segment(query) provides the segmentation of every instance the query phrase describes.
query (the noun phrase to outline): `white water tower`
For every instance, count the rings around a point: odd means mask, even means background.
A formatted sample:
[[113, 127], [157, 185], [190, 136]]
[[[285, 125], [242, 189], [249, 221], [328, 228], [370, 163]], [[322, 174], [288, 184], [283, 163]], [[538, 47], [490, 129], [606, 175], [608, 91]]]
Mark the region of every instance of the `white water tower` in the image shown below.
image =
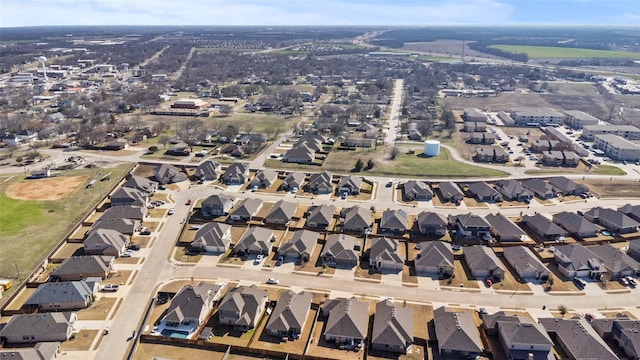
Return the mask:
[[46, 84], [47, 80], [47, 75], [46, 64], [47, 58], [43, 56], [41, 56], [36, 59], [42, 64], [43, 70], [44, 80]]
[[432, 157], [434, 156], [438, 156], [439, 155], [440, 147], [440, 142], [437, 140], [426, 140], [424, 143], [424, 152], [423, 150], [424, 155]]

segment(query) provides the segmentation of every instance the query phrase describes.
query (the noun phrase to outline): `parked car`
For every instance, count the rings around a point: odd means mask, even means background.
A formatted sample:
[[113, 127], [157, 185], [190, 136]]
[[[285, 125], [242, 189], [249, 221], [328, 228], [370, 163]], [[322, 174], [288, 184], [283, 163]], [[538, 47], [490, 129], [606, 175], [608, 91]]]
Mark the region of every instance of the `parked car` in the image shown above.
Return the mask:
[[617, 280], [624, 286], [629, 286], [630, 284], [626, 277], [621, 277]]
[[190, 199], [184, 204], [188, 206], [192, 204], [192, 200]]
[[251, 192], [256, 192], [258, 190], [258, 186], [256, 185], [255, 185], [251, 188]]
[[631, 285], [629, 286], [635, 287], [637, 284], [636, 280], [634, 279], [630, 276], [626, 276], [626, 278], [628, 282]]
[[170, 208], [168, 212], [168, 215], [173, 215], [175, 213], [175, 209], [174, 208]]
[[268, 284], [278, 284], [279, 282], [279, 280], [274, 278], [270, 278], [265, 282]]
[[159, 185], [158, 188], [160, 190], [166, 190], [166, 187], [163, 185]]
[[108, 292], [114, 292], [118, 290], [119, 289], [119, 285], [115, 284], [107, 284], [103, 286], [102, 290]]
[[491, 287], [492, 285], [492, 280], [490, 278], [486, 278], [485, 281], [484, 281], [487, 287]]
[[151, 233], [151, 231], [147, 229], [143, 229], [140, 231], [140, 235], [150, 235]]
[[263, 254], [259, 254], [256, 256], [255, 263], [256, 264], [258, 264], [263, 260], [264, 256]]
[[140, 245], [136, 244], [132, 244], [128, 246], [128, 250], [136, 251], [140, 250]]
[[585, 319], [590, 322], [592, 322], [596, 317], [596, 316], [590, 313], [586, 313], [585, 315]]
[[294, 194], [298, 191], [298, 187], [294, 187], [291, 189], [291, 193]]

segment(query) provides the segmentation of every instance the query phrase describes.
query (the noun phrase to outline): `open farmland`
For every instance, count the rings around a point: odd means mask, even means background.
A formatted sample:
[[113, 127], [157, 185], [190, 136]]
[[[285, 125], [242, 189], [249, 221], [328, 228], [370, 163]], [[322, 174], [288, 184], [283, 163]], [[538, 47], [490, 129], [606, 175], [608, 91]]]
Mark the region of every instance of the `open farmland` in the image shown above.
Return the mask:
[[567, 48], [559, 47], [537, 46], [509, 45], [496, 44], [488, 47], [494, 48], [513, 53], [526, 53], [529, 58], [560, 58], [569, 59], [592, 58], [640, 58], [640, 53], [636, 53], [621, 51], [600, 50], [580, 48]]
[[[424, 52], [436, 54], [462, 55], [463, 44], [463, 40], [457, 40], [439, 39], [432, 42], [406, 42], [404, 45], [403, 50]], [[471, 49], [466, 43], [464, 46], [464, 52], [465, 56], [475, 56], [487, 58], [494, 56]]]

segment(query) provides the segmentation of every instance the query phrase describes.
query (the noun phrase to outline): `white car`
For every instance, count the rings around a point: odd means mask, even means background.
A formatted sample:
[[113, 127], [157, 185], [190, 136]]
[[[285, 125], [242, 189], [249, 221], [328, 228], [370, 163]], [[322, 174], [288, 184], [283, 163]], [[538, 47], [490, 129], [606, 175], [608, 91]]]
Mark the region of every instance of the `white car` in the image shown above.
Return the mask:
[[170, 208], [168, 211], [168, 215], [173, 215], [175, 213], [175, 209], [174, 208]]
[[256, 256], [255, 263], [256, 264], [258, 264], [263, 260], [264, 256], [263, 254], [259, 254]]
[[279, 282], [279, 280], [274, 278], [270, 278], [265, 282], [268, 284], [278, 284]]

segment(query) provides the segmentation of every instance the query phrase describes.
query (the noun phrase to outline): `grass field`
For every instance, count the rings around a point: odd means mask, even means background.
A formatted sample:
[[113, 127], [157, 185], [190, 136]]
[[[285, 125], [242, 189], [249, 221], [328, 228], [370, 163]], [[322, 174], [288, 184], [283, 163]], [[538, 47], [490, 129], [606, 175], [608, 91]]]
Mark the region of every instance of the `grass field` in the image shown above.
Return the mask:
[[489, 46], [490, 48], [494, 48], [513, 53], [526, 53], [529, 58], [565, 58], [569, 59], [588, 58], [640, 58], [640, 53], [636, 53], [620, 51], [598, 50], [593, 49], [575, 48], [536, 46], [506, 45], [497, 44]]
[[402, 153], [398, 154], [395, 160], [380, 162], [375, 160], [380, 158], [381, 152], [380, 148], [376, 151], [370, 151], [366, 150], [358, 151], [334, 151], [330, 153], [321, 169], [339, 172], [349, 172], [354, 167], [356, 159], [360, 158], [366, 163], [368, 159], [374, 159], [376, 166], [371, 170], [360, 173], [364, 176], [368, 174], [381, 176], [428, 177], [496, 177], [505, 176], [506, 173], [499, 171], [465, 164], [453, 161], [452, 157], [446, 149], [441, 148], [439, 156], [431, 158], [426, 158], [419, 155]]
[[[100, 192], [110, 188], [124, 173], [130, 169], [131, 164], [127, 164], [114, 168], [101, 170], [112, 172], [111, 179], [101, 183], [100, 187], [96, 186], [88, 191], [81, 185], [68, 196], [59, 200], [47, 201], [30, 201], [16, 200], [8, 197], [5, 192], [6, 188], [11, 184], [24, 181], [38, 181], [36, 180], [26, 180], [17, 176], [7, 181], [0, 182], [0, 250], [0, 277], [17, 279], [17, 267], [23, 280], [56, 244], [61, 241], [63, 236], [96, 204], [100, 197]], [[77, 170], [64, 171], [62, 176], [94, 176], [96, 169], [81, 169]]]

